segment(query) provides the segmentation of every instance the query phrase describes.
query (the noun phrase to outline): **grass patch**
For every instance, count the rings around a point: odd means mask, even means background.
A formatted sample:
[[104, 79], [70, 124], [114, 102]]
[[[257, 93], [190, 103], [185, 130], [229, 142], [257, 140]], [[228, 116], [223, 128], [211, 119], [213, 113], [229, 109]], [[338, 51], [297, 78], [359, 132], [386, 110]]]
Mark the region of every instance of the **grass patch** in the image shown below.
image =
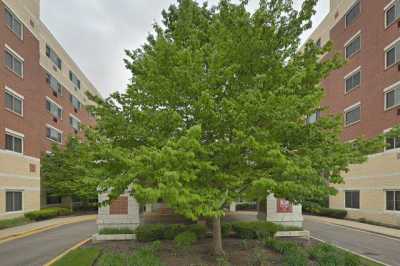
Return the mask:
[[96, 259], [100, 254], [100, 250], [96, 248], [81, 248], [72, 251], [55, 263], [54, 266], [69, 266], [73, 265], [86, 266], [92, 266]]
[[8, 219], [4, 220], [0, 220], [0, 230], [3, 229], [11, 228], [12, 227], [19, 226], [31, 223], [32, 221], [29, 219], [25, 217], [19, 217], [17, 218]]
[[129, 234], [134, 234], [134, 230], [127, 228], [104, 228], [100, 230], [99, 229], [99, 234], [102, 235], [112, 235]]

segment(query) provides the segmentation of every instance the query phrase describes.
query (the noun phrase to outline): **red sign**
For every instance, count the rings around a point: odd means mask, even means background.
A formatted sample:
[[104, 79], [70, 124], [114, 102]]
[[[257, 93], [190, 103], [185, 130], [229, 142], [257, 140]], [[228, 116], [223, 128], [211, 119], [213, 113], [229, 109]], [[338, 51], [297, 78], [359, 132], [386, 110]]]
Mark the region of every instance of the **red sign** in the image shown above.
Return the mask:
[[277, 199], [277, 212], [280, 213], [292, 213], [293, 209], [292, 205], [289, 201], [282, 199]]

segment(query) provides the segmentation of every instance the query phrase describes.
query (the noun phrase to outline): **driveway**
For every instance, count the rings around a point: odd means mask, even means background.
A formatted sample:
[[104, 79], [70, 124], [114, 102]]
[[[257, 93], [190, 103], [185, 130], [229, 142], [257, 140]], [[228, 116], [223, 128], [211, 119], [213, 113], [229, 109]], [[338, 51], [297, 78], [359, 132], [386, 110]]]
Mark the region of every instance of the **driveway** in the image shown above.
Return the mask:
[[305, 216], [304, 227], [307, 230], [311, 231], [311, 236], [325, 241], [365, 256], [382, 262], [389, 265], [398, 266], [400, 265], [400, 239], [388, 237], [373, 233], [358, 230], [338, 225], [323, 222], [315, 220], [309, 217]]
[[0, 265], [5, 266], [38, 266], [46, 263], [66, 250], [70, 248], [79, 242], [88, 238], [95, 233], [97, 229], [95, 221], [90, 221], [86, 222], [78, 223], [63, 226], [22, 238], [0, 244]]

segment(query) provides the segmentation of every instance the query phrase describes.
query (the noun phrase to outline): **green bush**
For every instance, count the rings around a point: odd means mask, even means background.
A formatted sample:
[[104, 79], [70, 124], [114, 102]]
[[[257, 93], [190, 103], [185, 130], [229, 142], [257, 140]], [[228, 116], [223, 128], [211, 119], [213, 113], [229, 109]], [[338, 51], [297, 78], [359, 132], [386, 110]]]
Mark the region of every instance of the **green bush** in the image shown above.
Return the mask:
[[68, 215], [72, 213], [70, 209], [64, 208], [55, 207], [53, 208], [48, 208], [36, 211], [29, 212], [24, 214], [25, 217], [31, 220], [38, 221], [54, 218], [60, 216], [64, 216]]
[[134, 234], [134, 230], [127, 228], [102, 228], [104, 229], [99, 230], [99, 234], [102, 235], [110, 235], [127, 234]]
[[306, 252], [303, 251], [298, 248], [295, 252], [286, 254], [283, 259], [283, 265], [288, 266], [308, 266], [309, 264], [308, 256], [307, 256]]
[[321, 244], [315, 246], [309, 250], [310, 257], [321, 265], [326, 266], [324, 265], [347, 266], [356, 266], [361, 265], [361, 261], [359, 257], [339, 249], [335, 247], [328, 244]]
[[0, 230], [3, 229], [9, 228], [13, 227], [27, 224], [32, 222], [31, 220], [25, 217], [16, 217], [18, 218], [14, 218], [8, 219], [0, 220]]
[[283, 265], [290, 266], [307, 266], [308, 264], [308, 255], [304, 250], [303, 248], [299, 246], [294, 242], [280, 240], [272, 239], [274, 238], [270, 238], [265, 240], [265, 245], [275, 251], [284, 255]]
[[197, 238], [201, 238], [205, 237], [208, 228], [204, 225], [196, 224], [189, 225], [169, 224], [148, 224], [146, 225], [140, 225], [135, 231], [137, 240], [140, 241], [145, 242], [159, 240], [172, 240], [178, 235], [184, 232], [189, 231], [194, 233]]
[[230, 223], [222, 223], [221, 228], [221, 233], [223, 238], [225, 238], [229, 236], [230, 236], [230, 235], [232, 231], [232, 224]]
[[194, 232], [190, 231], [186, 231], [177, 235], [174, 240], [177, 249], [182, 250], [188, 250], [197, 240], [197, 236]]
[[310, 213], [315, 215], [329, 217], [339, 219], [343, 219], [347, 216], [347, 212], [348, 211], [339, 209], [323, 208], [316, 208], [314, 209], [310, 209], [309, 211]]
[[264, 238], [273, 237], [275, 234], [280, 228], [281, 227], [277, 225], [269, 222], [262, 222], [256, 221], [258, 222], [235, 222], [231, 224], [233, 232], [235, 233], [238, 238], [245, 239], [251, 239]]
[[265, 245], [275, 251], [282, 254], [287, 254], [297, 250], [299, 248], [296, 243], [288, 241], [279, 240], [271, 238], [269, 238], [265, 240]]

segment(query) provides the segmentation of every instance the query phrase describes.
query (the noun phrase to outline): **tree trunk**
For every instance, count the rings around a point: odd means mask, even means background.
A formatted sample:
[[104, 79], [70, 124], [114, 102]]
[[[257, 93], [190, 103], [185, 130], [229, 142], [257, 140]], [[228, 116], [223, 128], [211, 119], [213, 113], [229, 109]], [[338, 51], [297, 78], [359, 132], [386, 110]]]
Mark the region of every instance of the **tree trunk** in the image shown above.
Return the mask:
[[222, 243], [221, 224], [221, 219], [220, 217], [217, 217], [213, 218], [213, 243], [214, 251], [215, 255], [219, 256], [223, 256], [224, 254], [224, 252], [222, 247]]

